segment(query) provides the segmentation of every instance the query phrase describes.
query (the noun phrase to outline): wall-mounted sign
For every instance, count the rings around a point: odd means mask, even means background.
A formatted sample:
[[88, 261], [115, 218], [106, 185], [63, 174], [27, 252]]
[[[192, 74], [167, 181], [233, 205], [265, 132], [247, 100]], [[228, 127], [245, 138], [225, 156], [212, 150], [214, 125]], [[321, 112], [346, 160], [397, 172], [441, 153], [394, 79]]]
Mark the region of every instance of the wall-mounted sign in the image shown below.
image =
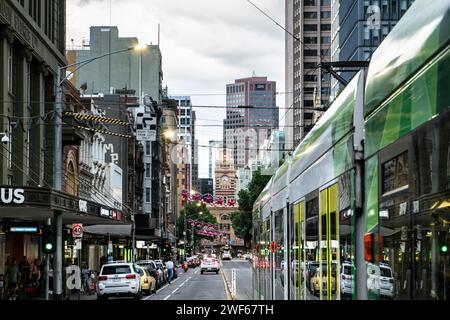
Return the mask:
[[36, 227], [10, 227], [10, 232], [13, 233], [38, 233], [38, 228]]
[[86, 213], [88, 212], [87, 207], [87, 201], [83, 200], [79, 200], [79, 210], [80, 212], [84, 212]]
[[24, 189], [3, 188], [1, 188], [0, 191], [0, 204], [22, 204], [25, 202], [25, 198], [24, 193], [25, 193]]
[[108, 217], [109, 219], [110, 214], [110, 210], [104, 208], [100, 208], [100, 216], [104, 217]]

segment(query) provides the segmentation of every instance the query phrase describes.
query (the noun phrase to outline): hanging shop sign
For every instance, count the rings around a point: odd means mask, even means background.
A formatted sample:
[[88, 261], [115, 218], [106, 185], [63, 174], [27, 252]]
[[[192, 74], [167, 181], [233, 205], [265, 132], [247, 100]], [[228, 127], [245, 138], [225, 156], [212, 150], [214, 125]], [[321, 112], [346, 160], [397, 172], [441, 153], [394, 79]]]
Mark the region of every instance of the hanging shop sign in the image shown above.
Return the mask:
[[0, 191], [0, 204], [23, 204], [25, 201], [25, 193], [24, 189], [3, 188], [1, 188]]

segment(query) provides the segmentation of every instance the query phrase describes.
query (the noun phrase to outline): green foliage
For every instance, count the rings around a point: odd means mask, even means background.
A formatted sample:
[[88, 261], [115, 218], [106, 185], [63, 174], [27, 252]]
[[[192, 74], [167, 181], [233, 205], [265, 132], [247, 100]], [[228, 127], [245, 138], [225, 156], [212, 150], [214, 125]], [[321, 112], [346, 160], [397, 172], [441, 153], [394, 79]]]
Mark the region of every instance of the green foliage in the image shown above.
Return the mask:
[[[217, 224], [217, 220], [210, 212], [205, 205], [203, 205], [199, 202], [189, 202], [185, 207], [180, 213], [180, 216], [177, 222], [177, 228], [178, 232], [177, 236], [181, 239], [184, 239], [183, 231], [185, 230], [185, 219], [188, 220], [190, 219], [213, 224]], [[186, 238], [188, 243], [190, 243], [192, 238], [192, 227], [186, 223]], [[210, 239], [210, 238], [194, 233], [194, 242], [197, 243], [201, 239], [205, 238]]]
[[238, 195], [238, 199], [239, 211], [232, 214], [231, 218], [232, 224], [236, 234], [239, 238], [243, 238], [247, 245], [251, 240], [252, 220], [252, 216], [253, 206], [256, 200], [272, 177], [267, 175], [262, 175], [260, 169], [259, 169], [253, 173], [251, 182], [249, 183], [248, 190], [240, 190]]

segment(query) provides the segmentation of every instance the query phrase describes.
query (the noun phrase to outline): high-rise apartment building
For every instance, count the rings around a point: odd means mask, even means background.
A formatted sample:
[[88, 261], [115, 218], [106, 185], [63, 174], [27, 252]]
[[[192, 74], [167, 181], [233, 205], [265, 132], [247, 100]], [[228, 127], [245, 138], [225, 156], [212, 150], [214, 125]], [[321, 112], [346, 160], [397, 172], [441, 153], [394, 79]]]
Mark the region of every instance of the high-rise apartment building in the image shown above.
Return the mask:
[[[358, 0], [354, 1], [338, 0], [332, 1], [332, 40], [331, 49], [332, 61], [367, 61], [371, 59], [372, 54], [384, 39], [390, 32], [412, 4], [415, 0]], [[336, 95], [343, 86], [336, 80], [332, 78], [332, 98]], [[341, 74], [344, 79], [348, 81], [354, 76], [354, 72], [346, 72]]]
[[227, 161], [232, 161], [236, 168], [243, 167], [252, 159], [256, 158], [259, 143], [268, 137], [273, 129], [277, 129], [279, 124], [279, 110], [276, 103], [276, 81], [267, 81], [267, 77], [258, 77], [254, 76], [252, 77], [235, 80], [235, 83], [226, 86], [227, 117], [224, 121], [224, 148]]
[[314, 124], [314, 109], [326, 105], [329, 99], [330, 91], [330, 76], [322, 71], [317, 65], [321, 62], [330, 61], [331, 27], [331, 0], [285, 0], [286, 16], [286, 29], [295, 36], [297, 40], [286, 32], [286, 102], [286, 147], [293, 150], [312, 128]]
[[184, 190], [193, 191], [191, 190], [198, 191], [200, 187], [198, 179], [199, 178], [198, 171], [198, 140], [196, 140], [195, 131], [195, 125], [196, 115], [193, 109], [190, 96], [174, 96], [169, 98], [176, 100], [178, 103], [178, 124], [177, 131], [178, 139], [186, 148], [183, 153], [185, 157], [184, 161], [185, 165], [183, 169], [185, 173], [183, 186]]

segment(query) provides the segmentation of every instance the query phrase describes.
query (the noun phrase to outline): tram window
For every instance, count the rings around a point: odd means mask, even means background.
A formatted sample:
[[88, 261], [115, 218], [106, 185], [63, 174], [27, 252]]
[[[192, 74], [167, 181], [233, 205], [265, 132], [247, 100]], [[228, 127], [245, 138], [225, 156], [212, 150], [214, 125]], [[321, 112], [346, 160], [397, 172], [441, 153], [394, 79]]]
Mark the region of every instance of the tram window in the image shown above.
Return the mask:
[[382, 180], [383, 194], [384, 194], [401, 189], [408, 187], [408, 152], [404, 152], [398, 156], [386, 162], [382, 166]]
[[308, 218], [316, 216], [319, 214], [319, 203], [318, 198], [314, 198], [314, 199], [307, 202], [306, 203], [306, 218]]

